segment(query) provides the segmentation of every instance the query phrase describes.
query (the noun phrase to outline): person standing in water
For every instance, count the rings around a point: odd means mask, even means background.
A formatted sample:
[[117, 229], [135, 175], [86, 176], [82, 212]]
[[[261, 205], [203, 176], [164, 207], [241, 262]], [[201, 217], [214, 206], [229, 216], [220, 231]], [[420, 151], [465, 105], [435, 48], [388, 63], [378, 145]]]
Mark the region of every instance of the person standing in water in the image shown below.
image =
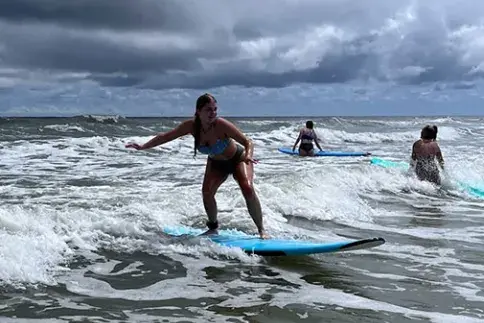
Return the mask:
[[225, 119], [217, 117], [217, 100], [210, 94], [206, 93], [197, 98], [194, 118], [185, 121], [170, 131], [159, 134], [147, 142], [141, 145], [134, 143], [129, 144], [125, 147], [140, 150], [149, 149], [176, 139], [182, 136], [190, 134], [194, 137], [194, 157], [197, 151], [208, 156], [202, 188], [203, 203], [208, 217], [207, 225], [208, 229], [204, 234], [217, 234], [219, 225], [217, 218], [217, 207], [215, 195], [219, 187], [231, 173], [237, 182], [245, 199], [248, 211], [257, 227], [261, 239], [269, 238], [264, 229], [263, 220], [260, 202], [253, 186], [254, 164], [258, 162], [253, 157], [253, 143], [233, 124]]
[[299, 148], [299, 156], [314, 156], [314, 150], [313, 141], [321, 152], [322, 149], [318, 142], [318, 138], [314, 129], [314, 123], [310, 120], [306, 122], [306, 126], [299, 131], [299, 135], [293, 147], [293, 152], [296, 148], [297, 144], [301, 141]]
[[421, 130], [421, 139], [417, 140], [412, 146], [411, 163], [419, 180], [423, 180], [431, 182], [437, 185], [441, 185], [440, 172], [436, 160], [437, 160], [443, 170], [444, 168], [444, 160], [439, 146], [436, 141], [437, 127], [428, 125]]

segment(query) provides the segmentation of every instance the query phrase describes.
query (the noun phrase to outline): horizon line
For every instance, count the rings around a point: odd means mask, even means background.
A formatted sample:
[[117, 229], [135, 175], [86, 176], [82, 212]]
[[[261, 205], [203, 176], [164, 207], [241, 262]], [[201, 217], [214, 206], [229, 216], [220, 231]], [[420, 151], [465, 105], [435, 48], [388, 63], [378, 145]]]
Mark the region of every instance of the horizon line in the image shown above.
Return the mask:
[[[484, 114], [446, 114], [440, 115], [436, 114], [426, 115], [400, 115], [394, 114], [396, 115], [263, 115], [265, 116], [257, 115], [249, 115], [245, 116], [235, 115], [222, 115], [218, 117], [227, 118], [335, 118], [346, 118], [350, 117], [353, 118], [358, 117], [362, 118], [375, 117], [442, 117], [484, 117]], [[52, 116], [47, 115], [43, 116], [32, 116], [0, 115], [0, 118], [65, 118], [86, 117], [90, 116], [95, 117], [116, 117], [137, 119], [144, 118], [189, 118], [192, 116], [158, 116], [154, 115], [140, 116], [135, 116], [131, 115], [129, 116], [117, 114], [95, 114], [88, 113], [84, 114]]]

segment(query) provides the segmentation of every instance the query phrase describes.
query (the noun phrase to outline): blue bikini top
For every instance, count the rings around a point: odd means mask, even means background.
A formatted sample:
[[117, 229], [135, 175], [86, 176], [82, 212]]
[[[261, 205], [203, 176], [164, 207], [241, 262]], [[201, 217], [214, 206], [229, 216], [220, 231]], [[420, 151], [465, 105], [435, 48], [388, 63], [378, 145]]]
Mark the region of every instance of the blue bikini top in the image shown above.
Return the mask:
[[201, 145], [198, 147], [198, 151], [203, 154], [214, 155], [222, 154], [226, 148], [230, 143], [230, 138], [225, 138], [223, 139], [218, 139], [214, 145], [209, 146]]

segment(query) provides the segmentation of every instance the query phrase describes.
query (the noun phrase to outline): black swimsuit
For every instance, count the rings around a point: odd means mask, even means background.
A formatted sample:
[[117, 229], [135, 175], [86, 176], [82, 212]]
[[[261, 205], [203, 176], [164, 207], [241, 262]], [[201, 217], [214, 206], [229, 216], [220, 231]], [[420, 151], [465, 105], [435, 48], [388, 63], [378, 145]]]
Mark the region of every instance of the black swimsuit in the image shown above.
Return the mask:
[[[299, 149], [308, 152], [314, 149], [313, 143], [312, 142], [314, 139], [314, 137], [305, 133], [304, 132], [301, 136], [301, 143], [299, 147]], [[312, 131], [311, 132], [312, 134]]]

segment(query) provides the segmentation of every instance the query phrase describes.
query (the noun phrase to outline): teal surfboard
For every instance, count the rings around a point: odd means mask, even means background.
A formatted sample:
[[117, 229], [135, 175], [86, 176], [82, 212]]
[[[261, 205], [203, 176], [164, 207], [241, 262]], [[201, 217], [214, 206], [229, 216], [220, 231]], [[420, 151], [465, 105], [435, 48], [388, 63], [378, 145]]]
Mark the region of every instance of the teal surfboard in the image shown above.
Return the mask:
[[379, 237], [357, 240], [351, 240], [329, 241], [325, 242], [298, 240], [282, 239], [261, 239], [257, 236], [251, 235], [235, 230], [219, 230], [219, 233], [215, 235], [208, 235], [200, 236], [205, 230], [189, 227], [167, 227], [163, 228], [163, 232], [171, 236], [177, 237], [184, 236], [191, 236], [209, 240], [217, 244], [227, 247], [233, 247], [242, 249], [245, 253], [266, 256], [280, 256], [303, 255], [346, 251], [370, 248], [384, 244], [385, 240]]
[[[314, 156], [319, 157], [347, 157], [364, 156], [368, 156], [372, 154], [368, 152], [356, 152], [334, 151], [315, 151], [315, 152]], [[294, 155], [299, 155], [298, 149], [293, 151], [291, 148], [280, 147], [282, 148], [278, 148], [278, 151], [285, 154]]]
[[[374, 157], [370, 159], [370, 163], [374, 165], [380, 166], [386, 168], [398, 168], [408, 170], [410, 166], [409, 163], [402, 161], [395, 161]], [[466, 191], [472, 195], [480, 198], [484, 198], [484, 188], [480, 188], [472, 186], [462, 182], [458, 181], [457, 184], [460, 188]]]
[[409, 163], [408, 163], [401, 161], [393, 161], [375, 157], [370, 159], [370, 163], [376, 165], [386, 168], [399, 168], [407, 170], [409, 167]]

